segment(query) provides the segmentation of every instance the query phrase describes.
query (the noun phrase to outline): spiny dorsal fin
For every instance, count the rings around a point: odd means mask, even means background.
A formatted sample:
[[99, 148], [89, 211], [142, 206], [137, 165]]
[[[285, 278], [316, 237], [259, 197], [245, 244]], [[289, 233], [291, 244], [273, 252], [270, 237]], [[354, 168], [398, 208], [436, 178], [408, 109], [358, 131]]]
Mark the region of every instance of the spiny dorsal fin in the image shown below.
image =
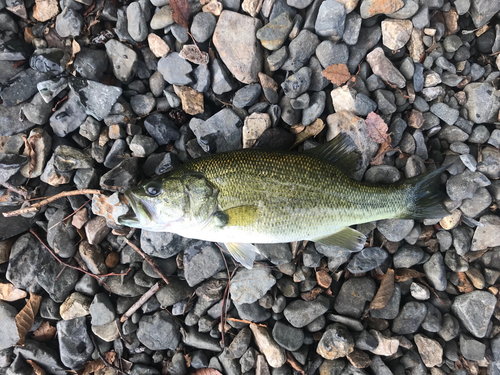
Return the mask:
[[305, 152], [313, 156], [326, 160], [350, 176], [356, 172], [358, 166], [359, 152], [351, 138], [344, 134], [340, 134], [328, 142], [306, 151]]
[[362, 250], [366, 241], [366, 237], [360, 232], [356, 230], [349, 227], [346, 227], [337, 232], [322, 238], [313, 239], [314, 242], [318, 242], [327, 245], [333, 245], [341, 247], [350, 251], [355, 252]]

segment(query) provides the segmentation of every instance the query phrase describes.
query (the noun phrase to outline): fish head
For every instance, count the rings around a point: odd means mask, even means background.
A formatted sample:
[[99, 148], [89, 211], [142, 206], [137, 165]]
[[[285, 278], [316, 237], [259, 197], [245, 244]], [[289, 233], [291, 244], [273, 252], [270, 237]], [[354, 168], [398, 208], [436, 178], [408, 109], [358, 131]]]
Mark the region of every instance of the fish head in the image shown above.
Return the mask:
[[118, 223], [126, 226], [156, 231], [169, 231], [169, 228], [172, 224], [183, 220], [189, 210], [188, 198], [180, 178], [156, 178], [148, 181], [132, 189], [126, 191], [124, 195], [130, 203], [131, 212], [118, 218]]

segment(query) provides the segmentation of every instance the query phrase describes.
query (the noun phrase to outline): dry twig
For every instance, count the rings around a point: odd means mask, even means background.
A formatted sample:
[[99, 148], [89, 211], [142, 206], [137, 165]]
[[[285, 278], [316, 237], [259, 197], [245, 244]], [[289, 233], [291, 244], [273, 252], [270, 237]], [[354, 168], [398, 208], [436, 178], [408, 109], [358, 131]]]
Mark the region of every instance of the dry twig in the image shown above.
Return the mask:
[[129, 318], [147, 301], [159, 290], [160, 286], [160, 282], [157, 282], [146, 292], [142, 295], [140, 299], [129, 308], [122, 316], [120, 320], [120, 322], [124, 322]]
[[48, 197], [41, 201], [32, 205], [32, 206], [17, 210], [3, 213], [3, 217], [11, 217], [21, 215], [26, 213], [33, 212], [37, 211], [39, 208], [44, 206], [52, 202], [64, 197], [80, 195], [91, 194], [101, 194], [102, 192], [101, 190], [93, 189], [80, 189], [82, 190], [69, 191], [65, 191], [60, 193], [53, 196]]
[[168, 280], [161, 270], [151, 257], [145, 253], [136, 245], [127, 238], [125, 238], [126, 243], [130, 246], [145, 259], [163, 280], [166, 284], [170, 284]]

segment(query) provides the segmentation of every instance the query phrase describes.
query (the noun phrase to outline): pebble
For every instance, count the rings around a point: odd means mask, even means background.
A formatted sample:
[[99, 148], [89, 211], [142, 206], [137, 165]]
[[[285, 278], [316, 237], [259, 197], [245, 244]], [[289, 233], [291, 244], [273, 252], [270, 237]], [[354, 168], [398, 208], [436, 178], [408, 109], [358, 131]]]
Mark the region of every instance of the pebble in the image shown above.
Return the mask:
[[79, 74], [82, 78], [94, 81], [100, 81], [103, 75], [107, 68], [108, 64], [108, 58], [105, 51], [97, 49], [93, 49], [82, 47], [80, 52], [76, 54], [75, 59], [73, 64], [75, 69]]
[[193, 81], [190, 74], [193, 70], [191, 64], [184, 59], [176, 52], [170, 52], [166, 57], [162, 58], [158, 61], [158, 70], [163, 76], [163, 77], [168, 83], [176, 85], [187, 85], [192, 83]]
[[485, 226], [478, 226], [475, 231], [472, 241], [470, 250], [473, 251], [483, 250], [490, 247], [500, 246], [500, 238], [498, 230], [500, 227], [500, 221], [498, 217], [494, 215], [483, 215], [479, 221]]
[[407, 302], [402, 308], [397, 317], [393, 320], [392, 331], [397, 334], [406, 334], [415, 333], [418, 329], [424, 320], [427, 314], [427, 308], [424, 303], [416, 302]]
[[[154, 14], [151, 20], [150, 25], [153, 30], [157, 30], [165, 28], [173, 24], [174, 22], [172, 14], [172, 10], [169, 5], [164, 5]], [[194, 23], [194, 18], [193, 21]]]
[[184, 275], [189, 286], [194, 286], [211, 277], [225, 268], [224, 260], [222, 258], [219, 249], [213, 244], [202, 241], [192, 241], [184, 251], [184, 256], [183, 260], [184, 268]]
[[318, 59], [323, 67], [324, 68], [330, 65], [339, 64], [346, 64], [348, 60], [349, 56], [349, 50], [346, 44], [340, 43], [334, 43], [328, 40], [325, 40], [318, 45], [316, 49], [315, 54]]
[[166, 311], [159, 311], [151, 315], [143, 316], [139, 322], [139, 327], [137, 331], [137, 337], [142, 344], [151, 350], [159, 350], [174, 349], [178, 346], [180, 339], [180, 333], [178, 324], [174, 320]]
[[135, 1], [130, 3], [127, 7], [126, 11], [127, 17], [127, 30], [130, 36], [137, 42], [142, 42], [147, 39], [148, 33], [148, 28], [146, 20], [146, 15], [141, 5], [138, 1]]
[[430, 109], [432, 113], [439, 117], [440, 119], [449, 125], [454, 125], [456, 122], [459, 116], [459, 111], [450, 107], [443, 103], [437, 103], [432, 105]]
[[428, 261], [423, 265], [424, 272], [431, 285], [438, 291], [442, 291], [446, 290], [447, 284], [446, 273], [443, 256], [439, 253], [434, 253]]
[[248, 84], [257, 82], [258, 78], [257, 74], [262, 70], [262, 51], [255, 35], [257, 30], [261, 28], [261, 22], [255, 18], [250, 17], [227, 10], [222, 12], [218, 20], [213, 36], [213, 42], [222, 60], [229, 70], [240, 82]]
[[281, 69], [289, 71], [296, 71], [303, 67], [314, 53], [316, 49], [320, 42], [318, 37], [313, 33], [308, 30], [302, 30], [296, 38], [291, 41], [288, 47], [289, 53], [288, 52], [289, 57], [288, 58], [281, 67]]
[[326, 330], [318, 344], [317, 353], [327, 360], [332, 360], [346, 356], [354, 350], [354, 340], [346, 327], [337, 323], [328, 326]]
[[404, 77], [394, 66], [391, 62], [385, 55], [382, 48], [376, 48], [366, 56], [367, 61], [375, 74], [376, 74], [382, 79], [394, 85], [399, 88], [402, 88], [406, 86], [406, 81]]
[[274, 368], [278, 368], [284, 365], [286, 361], [286, 357], [285, 350], [278, 345], [274, 340], [269, 333], [266, 328], [259, 326], [255, 324], [250, 324], [250, 328], [254, 336], [255, 341], [259, 349], [265, 357], [269, 365]]
[[271, 274], [267, 268], [259, 267], [255, 267], [252, 269], [242, 269], [238, 270], [232, 279], [229, 290], [233, 301], [238, 304], [247, 304], [255, 302], [266, 294], [276, 282], [276, 280]]
[[441, 365], [443, 353], [443, 349], [439, 343], [435, 340], [429, 338], [421, 334], [417, 334], [414, 338], [415, 343], [417, 347], [422, 360], [426, 367], [430, 368]]
[[388, 19], [381, 22], [382, 39], [383, 44], [388, 48], [395, 51], [400, 49], [404, 47], [410, 39], [413, 26], [412, 22], [409, 20], [400, 20]]
[[123, 82], [129, 82], [136, 72], [137, 71], [138, 59], [136, 52], [124, 45], [124, 44], [113, 39], [110, 39], [105, 45], [107, 54], [112, 64], [113, 72], [116, 78]]
[[491, 293], [484, 291], [474, 291], [469, 293], [460, 295], [456, 297], [451, 308], [453, 313], [467, 330], [476, 337], [480, 338], [485, 337], [488, 327], [496, 302], [496, 298]]
[[94, 297], [91, 304], [90, 303], [89, 311], [92, 318], [92, 325], [102, 325], [110, 323], [114, 321], [116, 317], [115, 310], [111, 301], [106, 293], [97, 293]]
[[207, 41], [212, 35], [215, 29], [216, 23], [216, 18], [213, 14], [206, 12], [200, 12], [195, 15], [192, 22], [191, 27], [191, 33], [196, 41], [199, 43], [203, 43]]
[[260, 84], [252, 84], [245, 86], [237, 91], [236, 92], [233, 98], [233, 105], [238, 108], [248, 107], [256, 103], [262, 91], [262, 88]]
[[0, 317], [3, 323], [2, 334], [0, 338], [0, 350], [6, 349], [11, 347], [15, 345], [20, 339], [15, 320], [15, 317], [18, 313], [16, 309], [12, 306], [4, 301], [0, 301]]
[[[78, 317], [70, 320], [62, 320], [57, 323], [57, 327], [59, 347], [61, 362], [66, 366], [71, 369], [77, 370], [84, 366], [87, 361], [91, 358], [92, 353], [94, 350], [94, 346], [88, 334], [85, 317]], [[78, 347], [78, 351], [74, 349]]]
[[354, 318], [360, 318], [365, 307], [366, 302], [370, 302], [375, 295], [376, 288], [374, 280], [363, 277], [350, 279], [343, 283], [334, 303], [334, 308], [337, 313]]
[[304, 333], [301, 329], [295, 328], [278, 320], [272, 330], [272, 335], [277, 344], [286, 350], [292, 352], [298, 350], [302, 345], [304, 341]]
[[310, 85], [311, 76], [312, 72], [310, 68], [306, 67], [303, 67], [294, 74], [289, 76], [281, 85], [286, 96], [290, 98], [294, 99], [306, 92]]
[[496, 115], [500, 108], [500, 100], [494, 96], [493, 92], [494, 92], [493, 86], [488, 83], [469, 83], [463, 90], [467, 96], [467, 101], [464, 106], [468, 112], [468, 119], [477, 124], [496, 122]]
[[275, 51], [280, 49], [283, 45], [291, 30], [293, 26], [293, 21], [291, 17], [289, 12], [283, 12], [264, 26], [257, 31], [256, 36], [260, 41], [263, 47], [271, 51]]
[[318, 16], [315, 23], [315, 31], [318, 36], [327, 38], [334, 42], [340, 41], [344, 33], [346, 14], [346, 10], [343, 4], [333, 0], [327, 0], [322, 2], [318, 12]]
[[169, 117], [161, 113], [155, 113], [150, 115], [145, 119], [144, 124], [145, 129], [158, 145], [162, 146], [178, 140], [180, 138], [180, 134], [177, 128], [174, 124]]
[[245, 118], [244, 125], [242, 130], [243, 136], [242, 140], [243, 142], [243, 148], [251, 148], [260, 137], [267, 129], [271, 128], [271, 121], [270, 116], [266, 113], [252, 113], [251, 115]]
[[77, 37], [79, 36], [84, 23], [83, 18], [79, 13], [69, 7], [65, 7], [62, 12], [57, 15], [55, 25], [55, 30], [61, 38], [73, 37]]
[[352, 259], [347, 266], [347, 268], [350, 272], [354, 274], [363, 273], [370, 271], [381, 266], [385, 262], [388, 257], [388, 253], [384, 250], [378, 247], [369, 247], [362, 250], [354, 255]]
[[377, 228], [389, 241], [396, 242], [400, 241], [406, 237], [412, 230], [414, 225], [414, 221], [410, 219], [385, 219], [377, 222]]
[[315, 300], [311, 301], [295, 300], [288, 304], [283, 312], [284, 316], [290, 324], [296, 328], [300, 328], [304, 327], [309, 324], [328, 310], [330, 305], [329, 301], [326, 297], [318, 296]]

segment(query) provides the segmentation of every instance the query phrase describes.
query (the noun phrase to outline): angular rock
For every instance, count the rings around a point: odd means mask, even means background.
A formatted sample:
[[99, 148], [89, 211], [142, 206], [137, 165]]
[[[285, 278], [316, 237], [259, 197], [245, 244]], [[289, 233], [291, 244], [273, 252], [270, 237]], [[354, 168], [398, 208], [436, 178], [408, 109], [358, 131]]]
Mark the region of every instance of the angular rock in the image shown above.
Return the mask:
[[71, 369], [78, 370], [91, 358], [92, 353], [94, 350], [94, 346], [88, 334], [86, 321], [86, 317], [81, 317], [70, 320], [62, 320], [57, 323], [57, 327], [60, 356], [63, 364]]
[[152, 315], [143, 316], [139, 322], [139, 327], [137, 331], [137, 339], [150, 350], [165, 350], [169, 349], [173, 350], [176, 349], [180, 341], [180, 333], [178, 324], [174, 320], [166, 311], [159, 311]]
[[491, 293], [484, 291], [474, 291], [456, 297], [451, 308], [453, 313], [460, 321], [466, 329], [476, 337], [481, 338], [485, 336], [496, 304], [496, 298]]
[[266, 294], [276, 282], [275, 278], [271, 274], [268, 268], [260, 267], [255, 267], [252, 269], [239, 269], [231, 280], [230, 289], [231, 297], [234, 302], [238, 304], [247, 304], [252, 303], [258, 300]]
[[404, 77], [394, 66], [390, 60], [386, 57], [382, 48], [376, 48], [366, 56], [367, 61], [375, 74], [376, 74], [382, 79], [394, 85], [399, 88], [402, 88], [406, 86], [406, 81]]

